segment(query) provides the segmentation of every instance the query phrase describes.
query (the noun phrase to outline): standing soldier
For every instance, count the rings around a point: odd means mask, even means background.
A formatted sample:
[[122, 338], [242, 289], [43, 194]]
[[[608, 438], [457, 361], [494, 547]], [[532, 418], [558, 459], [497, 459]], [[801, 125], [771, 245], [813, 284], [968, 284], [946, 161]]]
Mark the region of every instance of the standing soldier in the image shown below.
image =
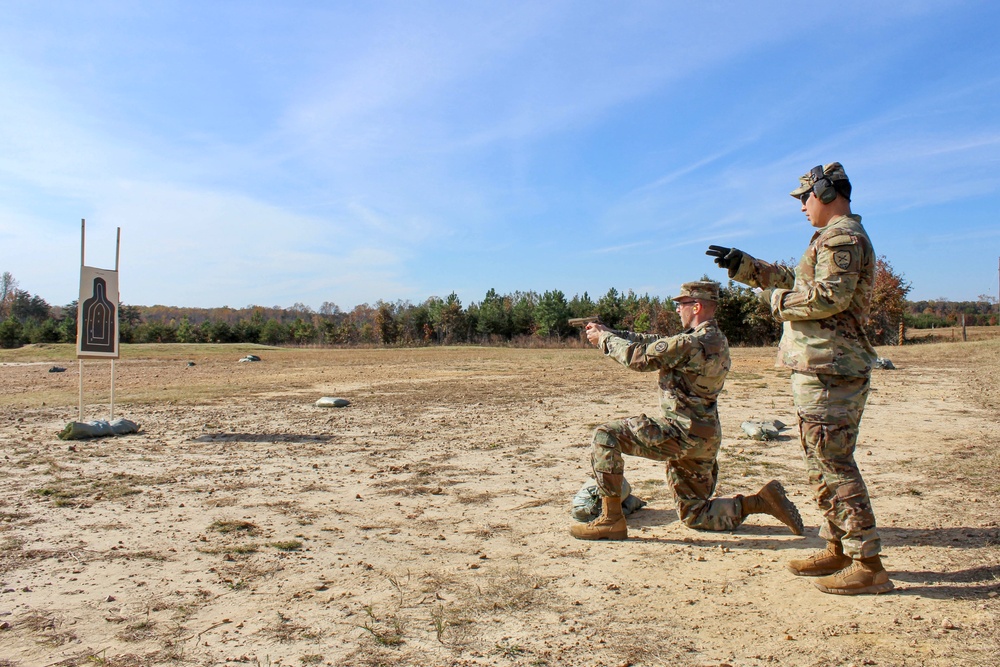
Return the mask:
[[875, 265], [874, 250], [859, 216], [850, 212], [851, 185], [840, 163], [834, 162], [811, 170], [799, 178], [800, 185], [789, 194], [801, 201], [801, 209], [816, 231], [794, 272], [786, 267], [761, 261], [735, 248], [711, 245], [707, 254], [736, 281], [763, 289], [761, 295], [783, 327], [777, 364], [792, 369], [792, 390], [799, 421], [800, 439], [809, 476], [818, 504], [826, 519], [819, 534], [829, 542], [825, 550], [787, 564], [790, 571], [799, 576], [821, 576], [814, 583], [822, 592], [847, 595], [884, 593], [894, 588], [879, 557], [881, 546], [867, 489], [853, 456], [876, 354], [865, 333], [872, 299]]
[[610, 357], [635, 371], [658, 371], [662, 418], [641, 416], [604, 424], [595, 430], [592, 448], [592, 464], [602, 504], [601, 516], [589, 523], [572, 526], [571, 534], [578, 539], [595, 540], [601, 539], [620, 540], [627, 539], [627, 524], [620, 505], [624, 472], [623, 453], [666, 462], [666, 476], [673, 492], [679, 518], [690, 528], [716, 531], [735, 530], [749, 514], [769, 514], [786, 524], [795, 535], [802, 535], [803, 525], [798, 510], [787, 498], [780, 483], [772, 480], [755, 495], [712, 499], [718, 476], [717, 457], [722, 440], [716, 402], [731, 364], [727, 340], [713, 317], [719, 297], [719, 284], [708, 280], [684, 283], [675, 300], [685, 332], [667, 337], [612, 330], [598, 323], [587, 324], [587, 339]]

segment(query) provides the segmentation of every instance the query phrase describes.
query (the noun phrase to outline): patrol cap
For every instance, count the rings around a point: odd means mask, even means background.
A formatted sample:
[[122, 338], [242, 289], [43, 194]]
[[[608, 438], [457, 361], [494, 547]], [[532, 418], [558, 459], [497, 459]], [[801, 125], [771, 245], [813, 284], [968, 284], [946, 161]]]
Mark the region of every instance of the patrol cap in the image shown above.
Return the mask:
[[682, 284], [680, 291], [673, 301], [690, 300], [700, 300], [718, 302], [720, 286], [716, 281], [693, 281]]
[[[832, 182], [843, 181], [849, 181], [843, 168], [839, 162], [835, 162], [824, 165], [823, 169], [824, 176]], [[802, 195], [810, 191], [813, 187], [815, 180], [811, 172], [808, 172], [799, 177], [800, 186], [789, 193], [793, 197], [798, 198]]]

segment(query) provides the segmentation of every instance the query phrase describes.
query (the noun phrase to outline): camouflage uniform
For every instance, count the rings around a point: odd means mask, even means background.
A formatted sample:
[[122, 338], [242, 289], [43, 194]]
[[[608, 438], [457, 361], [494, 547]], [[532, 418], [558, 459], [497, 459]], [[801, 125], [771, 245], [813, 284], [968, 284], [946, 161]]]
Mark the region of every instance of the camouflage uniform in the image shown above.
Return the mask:
[[[869, 390], [869, 378], [876, 355], [863, 329], [868, 320], [874, 280], [875, 258], [873, 247], [857, 215], [838, 216], [816, 232], [794, 271], [786, 267], [758, 260], [744, 253], [739, 266], [729, 272], [731, 278], [748, 285], [772, 290], [769, 297], [772, 314], [784, 323], [777, 364], [791, 369], [793, 397], [799, 419], [800, 437], [809, 477], [817, 501], [826, 519], [819, 535], [830, 541], [841, 541], [845, 554], [854, 558], [867, 558], [880, 553], [880, 543], [867, 489], [853, 456], [861, 418]], [[793, 196], [807, 192], [812, 183], [805, 177]], [[828, 169], [841, 169], [835, 162]]]
[[[625, 454], [666, 462], [666, 475], [673, 492], [679, 517], [689, 527], [705, 530], [733, 530], [745, 519], [739, 498], [711, 498], [716, 486], [718, 471], [717, 455], [722, 441], [716, 402], [731, 364], [727, 340], [713, 319], [675, 336], [663, 337], [622, 331], [602, 332], [598, 346], [608, 356], [636, 371], [658, 371], [662, 419], [643, 415], [605, 424], [596, 429], [593, 440], [592, 462], [595, 473], [623, 474]], [[622, 492], [612, 477], [595, 474], [601, 495], [616, 497]]]

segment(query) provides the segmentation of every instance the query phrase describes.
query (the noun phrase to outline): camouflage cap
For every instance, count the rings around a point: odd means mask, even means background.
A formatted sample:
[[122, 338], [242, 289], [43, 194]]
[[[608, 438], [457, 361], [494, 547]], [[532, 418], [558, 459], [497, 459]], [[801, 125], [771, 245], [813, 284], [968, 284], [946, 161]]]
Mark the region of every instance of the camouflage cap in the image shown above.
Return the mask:
[[720, 284], [715, 281], [693, 281], [682, 284], [679, 294], [673, 299], [674, 301], [687, 300], [701, 300], [717, 302], [719, 299]]
[[[849, 181], [843, 168], [839, 162], [835, 162], [824, 165], [823, 169], [823, 173], [831, 182], [840, 181]], [[797, 198], [804, 194], [812, 189], [815, 182], [810, 171], [799, 177], [800, 186], [790, 193], [791, 196]]]

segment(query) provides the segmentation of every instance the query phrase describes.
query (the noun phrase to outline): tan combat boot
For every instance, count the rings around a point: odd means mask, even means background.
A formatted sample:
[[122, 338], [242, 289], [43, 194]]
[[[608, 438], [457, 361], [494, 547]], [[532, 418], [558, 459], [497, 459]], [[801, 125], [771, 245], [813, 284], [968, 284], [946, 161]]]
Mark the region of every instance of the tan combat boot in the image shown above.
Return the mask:
[[786, 567], [792, 573], [799, 576], [819, 576], [833, 574], [851, 565], [852, 559], [844, 554], [841, 543], [837, 541], [829, 541], [825, 550], [816, 552], [804, 559], [791, 560]]
[[825, 593], [844, 595], [878, 594], [890, 591], [894, 586], [882, 565], [880, 557], [876, 556], [854, 560], [849, 566], [831, 575], [820, 578], [813, 582], [816, 588]]
[[787, 526], [794, 535], [802, 535], [804, 528], [803, 522], [797, 509], [793, 503], [789, 501], [781, 484], [775, 480], [771, 480], [754, 495], [746, 496], [741, 499], [742, 510], [745, 517], [751, 514], [766, 514], [776, 518]]
[[614, 497], [602, 496], [602, 513], [594, 520], [585, 524], [578, 524], [571, 527], [571, 535], [577, 539], [590, 540], [627, 540], [627, 524], [621, 508], [621, 497]]

